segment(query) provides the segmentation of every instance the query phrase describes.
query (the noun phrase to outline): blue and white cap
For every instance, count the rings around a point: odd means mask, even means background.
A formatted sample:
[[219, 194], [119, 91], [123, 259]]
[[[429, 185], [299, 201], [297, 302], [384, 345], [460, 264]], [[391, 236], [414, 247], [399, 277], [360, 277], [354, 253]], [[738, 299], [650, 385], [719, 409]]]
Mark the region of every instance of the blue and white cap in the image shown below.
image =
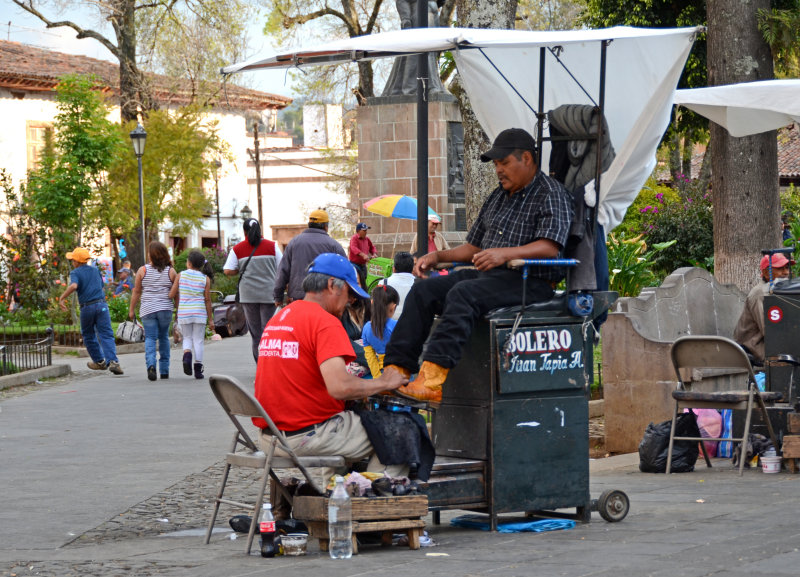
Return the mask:
[[307, 272], [325, 274], [345, 281], [354, 292], [362, 298], [369, 298], [369, 295], [360, 287], [354, 266], [344, 257], [338, 254], [332, 253], [322, 253], [316, 257], [309, 267]]

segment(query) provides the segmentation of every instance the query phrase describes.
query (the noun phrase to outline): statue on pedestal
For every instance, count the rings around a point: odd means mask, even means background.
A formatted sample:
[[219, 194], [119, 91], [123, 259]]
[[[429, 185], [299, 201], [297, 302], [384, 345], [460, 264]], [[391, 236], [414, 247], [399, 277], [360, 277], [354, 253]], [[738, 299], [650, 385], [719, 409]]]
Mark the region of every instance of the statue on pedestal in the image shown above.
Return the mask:
[[[414, 55], [395, 58], [393, 67], [381, 96], [413, 95], [417, 94], [417, 64], [418, 56]], [[402, 29], [418, 27], [417, 22], [417, 0], [395, 0], [396, 8], [400, 17]], [[434, 53], [428, 53], [428, 94], [447, 92], [440, 79], [437, 64]], [[444, 4], [444, 0], [428, 0], [428, 27], [439, 27], [439, 8]]]

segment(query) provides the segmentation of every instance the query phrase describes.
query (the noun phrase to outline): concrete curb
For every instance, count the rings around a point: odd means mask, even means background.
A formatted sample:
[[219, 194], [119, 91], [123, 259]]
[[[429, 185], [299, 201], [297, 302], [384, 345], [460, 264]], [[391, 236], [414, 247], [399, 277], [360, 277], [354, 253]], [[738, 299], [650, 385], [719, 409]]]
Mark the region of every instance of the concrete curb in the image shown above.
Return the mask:
[[589, 418], [599, 417], [604, 415], [604, 399], [595, 400], [589, 401]]
[[[86, 347], [81, 347], [52, 346], [53, 353], [60, 354], [68, 354], [77, 353], [78, 358], [85, 358], [89, 356]], [[120, 345], [116, 345], [117, 354], [140, 353], [144, 352], [144, 342], [140, 343], [136, 343]], [[171, 348], [175, 348], [172, 344]]]
[[70, 365], [64, 364], [56, 364], [36, 369], [33, 369], [10, 375], [0, 377], [0, 389], [2, 389], [29, 384], [41, 379], [58, 377], [67, 375], [71, 373], [71, 369]]

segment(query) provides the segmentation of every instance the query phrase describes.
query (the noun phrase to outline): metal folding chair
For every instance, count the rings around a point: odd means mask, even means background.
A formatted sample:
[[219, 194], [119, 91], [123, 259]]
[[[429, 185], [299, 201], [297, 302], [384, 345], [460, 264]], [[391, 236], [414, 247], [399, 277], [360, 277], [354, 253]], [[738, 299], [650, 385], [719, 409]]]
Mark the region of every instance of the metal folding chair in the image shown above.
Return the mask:
[[[697, 336], [689, 335], [678, 338], [671, 347], [670, 354], [678, 381], [677, 389], [671, 393], [676, 402], [671, 427], [666, 468], [667, 473], [671, 472], [672, 453], [674, 441], [699, 441], [707, 466], [712, 467], [703, 441], [725, 441], [738, 442], [742, 444], [739, 472], [740, 477], [743, 473], [753, 408], [756, 403], [761, 412], [773, 445], [777, 450], [778, 446], [766, 407], [782, 399], [782, 394], [775, 392], [759, 392], [753, 369], [745, 351], [733, 340], [719, 336]], [[744, 430], [742, 436], [734, 438], [676, 437], [675, 432], [677, 416], [686, 408], [705, 408], [746, 410]], [[726, 369], [725, 373], [738, 374], [746, 378], [746, 390], [741, 390], [740, 379], [730, 378], [693, 378], [692, 373], [699, 369]]]
[[[257, 515], [261, 509], [268, 479], [272, 476], [277, 487], [291, 503], [292, 497], [281, 483], [274, 469], [297, 468], [316, 491], [321, 494], [323, 489], [317, 486], [307, 468], [320, 467], [340, 468], [346, 465], [342, 456], [297, 456], [288, 444], [285, 436], [277, 427], [258, 401], [235, 378], [219, 375], [211, 375], [209, 381], [212, 391], [236, 428], [231, 447], [225, 457], [225, 466], [219, 490], [215, 500], [213, 513], [206, 532], [205, 543], [209, 542], [221, 503], [252, 510], [252, 519], [246, 546], [246, 554], [250, 553], [255, 531]], [[227, 499], [223, 497], [230, 470], [233, 466], [250, 468], [263, 470], [259, 491], [254, 504]], [[247, 432], [248, 428], [252, 429], [251, 418], [261, 418], [267, 423], [273, 440], [267, 454], [263, 453]], [[276, 447], [280, 448], [289, 457], [275, 456]]]

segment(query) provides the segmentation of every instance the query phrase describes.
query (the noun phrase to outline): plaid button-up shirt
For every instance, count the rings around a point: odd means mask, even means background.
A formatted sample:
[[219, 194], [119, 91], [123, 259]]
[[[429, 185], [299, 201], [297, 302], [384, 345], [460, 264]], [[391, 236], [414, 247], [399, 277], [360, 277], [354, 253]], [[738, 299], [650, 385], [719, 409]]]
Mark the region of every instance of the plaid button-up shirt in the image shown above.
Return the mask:
[[[538, 170], [533, 180], [522, 190], [510, 196], [501, 186], [495, 189], [484, 203], [475, 222], [467, 235], [467, 242], [482, 249], [523, 246], [540, 239], [550, 239], [563, 248], [566, 244], [573, 213], [571, 196], [561, 183]], [[561, 267], [531, 267], [531, 275], [553, 281], [558, 281], [565, 276]]]

